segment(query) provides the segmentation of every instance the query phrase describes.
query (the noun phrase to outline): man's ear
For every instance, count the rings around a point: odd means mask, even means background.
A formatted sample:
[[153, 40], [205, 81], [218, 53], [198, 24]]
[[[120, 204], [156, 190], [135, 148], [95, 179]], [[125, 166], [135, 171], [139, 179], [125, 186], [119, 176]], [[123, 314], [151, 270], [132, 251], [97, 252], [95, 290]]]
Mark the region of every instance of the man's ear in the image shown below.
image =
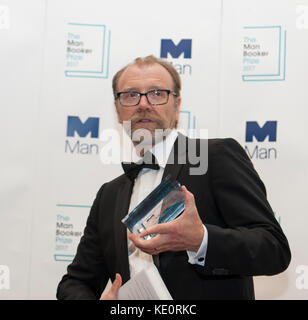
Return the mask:
[[176, 104], [179, 109], [181, 105], [182, 100], [181, 97], [181, 96], [177, 96], [179, 97], [176, 97]]
[[181, 102], [182, 100], [180, 96], [178, 98], [177, 96], [175, 101], [176, 113], [176, 119], [178, 123], [179, 120], [180, 110]]

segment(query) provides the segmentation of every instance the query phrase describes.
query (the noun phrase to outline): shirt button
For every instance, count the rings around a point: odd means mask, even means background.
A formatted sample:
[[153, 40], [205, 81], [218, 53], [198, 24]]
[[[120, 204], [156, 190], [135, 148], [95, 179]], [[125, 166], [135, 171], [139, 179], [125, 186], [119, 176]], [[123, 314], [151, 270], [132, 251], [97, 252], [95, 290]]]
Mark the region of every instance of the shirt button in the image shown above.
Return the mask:
[[204, 258], [202, 257], [197, 260], [200, 262], [204, 261]]

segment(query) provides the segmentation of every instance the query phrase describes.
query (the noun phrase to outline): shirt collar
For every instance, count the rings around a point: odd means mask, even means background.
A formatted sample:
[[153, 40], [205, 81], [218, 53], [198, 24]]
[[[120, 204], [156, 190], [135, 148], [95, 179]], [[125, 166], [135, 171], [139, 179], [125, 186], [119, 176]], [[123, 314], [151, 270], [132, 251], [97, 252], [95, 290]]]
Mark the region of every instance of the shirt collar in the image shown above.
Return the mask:
[[170, 154], [176, 140], [178, 136], [178, 132], [176, 129], [172, 129], [168, 135], [161, 141], [155, 145], [153, 147], [150, 151], [152, 152], [156, 159], [160, 167], [165, 168], [166, 165]]

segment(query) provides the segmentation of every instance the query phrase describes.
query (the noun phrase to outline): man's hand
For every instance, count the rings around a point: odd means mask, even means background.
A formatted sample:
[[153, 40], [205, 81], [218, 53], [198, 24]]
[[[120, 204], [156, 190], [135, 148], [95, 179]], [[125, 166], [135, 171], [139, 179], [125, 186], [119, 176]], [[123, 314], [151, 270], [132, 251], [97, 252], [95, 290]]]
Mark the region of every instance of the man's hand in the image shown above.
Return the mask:
[[108, 292], [106, 293], [104, 297], [102, 295], [100, 299], [101, 300], [117, 300], [117, 295], [118, 291], [122, 284], [122, 280], [121, 275], [117, 273], [116, 276], [116, 278]]
[[[172, 221], [152, 226], [145, 230], [138, 236], [131, 234], [129, 235], [129, 239], [134, 242], [135, 246], [147, 253], [152, 255], [167, 251], [183, 251], [185, 250], [197, 252], [203, 240], [204, 232], [203, 224], [199, 216], [195, 203], [193, 194], [187, 190], [185, 186], [181, 186], [186, 196], [185, 203], [185, 210], [179, 217]], [[156, 234], [156, 236], [149, 240], [144, 240], [143, 237], [151, 234]]]

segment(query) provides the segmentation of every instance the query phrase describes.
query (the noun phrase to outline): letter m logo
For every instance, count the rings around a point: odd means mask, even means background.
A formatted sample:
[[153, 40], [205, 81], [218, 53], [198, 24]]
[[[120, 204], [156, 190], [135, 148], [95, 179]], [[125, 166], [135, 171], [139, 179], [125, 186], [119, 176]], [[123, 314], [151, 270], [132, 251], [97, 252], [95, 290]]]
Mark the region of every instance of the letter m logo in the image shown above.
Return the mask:
[[167, 58], [169, 52], [169, 54], [174, 58], [178, 58], [183, 52], [184, 54], [184, 58], [189, 59], [191, 58], [192, 44], [192, 40], [190, 39], [182, 39], [176, 46], [174, 43], [171, 39], [161, 39], [161, 48], [160, 57], [163, 58]]
[[251, 142], [253, 141], [253, 137], [255, 137], [257, 141], [262, 142], [264, 141], [266, 137], [268, 137], [268, 141], [273, 142], [277, 140], [277, 121], [266, 121], [262, 128], [259, 125], [256, 121], [247, 121], [246, 124], [246, 142]]
[[83, 123], [78, 116], [68, 116], [67, 123], [67, 136], [72, 137], [75, 135], [75, 131], [80, 137], [85, 137], [90, 133], [91, 138], [98, 138], [99, 124], [99, 118], [94, 117], [90, 117]]

